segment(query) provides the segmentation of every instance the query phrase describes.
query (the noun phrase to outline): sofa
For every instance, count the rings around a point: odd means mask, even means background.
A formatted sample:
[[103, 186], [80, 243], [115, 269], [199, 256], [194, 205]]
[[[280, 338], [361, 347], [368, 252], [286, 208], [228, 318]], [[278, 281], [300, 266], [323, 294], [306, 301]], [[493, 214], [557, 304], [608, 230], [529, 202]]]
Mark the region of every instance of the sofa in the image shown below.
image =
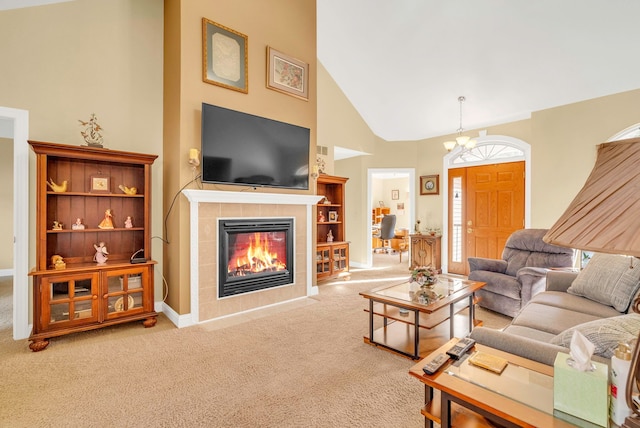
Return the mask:
[[638, 337], [640, 330], [640, 315], [632, 309], [640, 287], [640, 259], [596, 253], [582, 272], [550, 271], [546, 274], [546, 289], [534, 296], [523, 307], [508, 326], [500, 330], [483, 327], [477, 327], [469, 335], [479, 343], [552, 366], [557, 353], [562, 352], [568, 353], [573, 331], [578, 330], [595, 345], [593, 360], [608, 363], [619, 342], [633, 343]]

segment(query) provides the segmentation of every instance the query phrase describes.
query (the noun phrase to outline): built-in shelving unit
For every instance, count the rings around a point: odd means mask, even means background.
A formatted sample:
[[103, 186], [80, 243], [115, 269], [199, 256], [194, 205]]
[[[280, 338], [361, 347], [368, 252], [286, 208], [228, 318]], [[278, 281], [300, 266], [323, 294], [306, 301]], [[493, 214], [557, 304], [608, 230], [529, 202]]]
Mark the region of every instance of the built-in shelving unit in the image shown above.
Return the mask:
[[[317, 179], [316, 194], [324, 197], [316, 207], [316, 228], [317, 234], [316, 257], [316, 271], [318, 280], [327, 279], [348, 271], [349, 267], [349, 244], [345, 239], [345, 185], [348, 178], [327, 175], [321, 174]], [[328, 241], [329, 236], [332, 236], [332, 241]]]

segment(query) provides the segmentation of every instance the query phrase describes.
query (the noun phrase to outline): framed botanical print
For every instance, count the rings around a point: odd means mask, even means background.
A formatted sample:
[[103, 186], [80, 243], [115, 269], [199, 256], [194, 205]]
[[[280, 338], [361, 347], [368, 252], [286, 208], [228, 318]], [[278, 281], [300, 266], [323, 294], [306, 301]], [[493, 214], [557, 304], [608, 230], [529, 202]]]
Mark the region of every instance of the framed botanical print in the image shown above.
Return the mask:
[[399, 190], [392, 190], [391, 194], [392, 198], [392, 200], [399, 200]]
[[309, 65], [300, 60], [278, 51], [270, 47], [267, 47], [267, 88], [275, 90], [304, 100], [308, 100], [309, 74]]
[[428, 175], [426, 176], [420, 176], [420, 195], [439, 195], [439, 175]]

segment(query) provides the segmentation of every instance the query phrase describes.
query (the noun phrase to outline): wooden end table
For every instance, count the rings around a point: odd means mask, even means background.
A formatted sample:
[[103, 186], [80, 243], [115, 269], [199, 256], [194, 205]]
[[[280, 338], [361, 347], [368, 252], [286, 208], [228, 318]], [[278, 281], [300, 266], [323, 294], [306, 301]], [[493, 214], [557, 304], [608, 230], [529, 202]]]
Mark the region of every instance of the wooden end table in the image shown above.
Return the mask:
[[[456, 343], [458, 339], [452, 339], [410, 369], [409, 374], [422, 382], [425, 386], [425, 405], [422, 410], [426, 427], [432, 427], [434, 422], [444, 427], [460, 426], [465, 423], [479, 427], [495, 427], [491, 422], [506, 427], [558, 427], [593, 426], [587, 422], [553, 409], [553, 367], [482, 345], [478, 344], [464, 357], [457, 361], [450, 360], [433, 375], [426, 375], [422, 369], [424, 365], [437, 355], [445, 352]], [[500, 375], [469, 364], [468, 357], [475, 351], [480, 351], [506, 359], [509, 363]]]
[[[413, 359], [420, 359], [449, 339], [453, 338], [456, 325], [467, 333], [483, 322], [475, 319], [476, 291], [486, 285], [484, 282], [471, 281], [456, 277], [439, 276], [439, 280], [430, 290], [439, 297], [426, 300], [420, 297], [420, 285], [406, 281], [393, 285], [380, 287], [359, 294], [369, 300], [369, 308], [364, 310], [369, 313], [369, 335], [364, 337], [365, 343], [384, 348]], [[373, 326], [377, 316], [382, 318], [382, 326], [377, 329]], [[449, 321], [447, 331], [445, 321]]]

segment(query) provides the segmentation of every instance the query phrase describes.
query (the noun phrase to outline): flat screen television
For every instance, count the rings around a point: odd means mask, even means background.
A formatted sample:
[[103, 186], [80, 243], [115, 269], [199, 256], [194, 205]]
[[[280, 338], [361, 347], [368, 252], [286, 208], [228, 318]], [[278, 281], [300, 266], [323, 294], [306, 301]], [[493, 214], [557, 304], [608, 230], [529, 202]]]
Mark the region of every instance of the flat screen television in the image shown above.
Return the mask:
[[202, 181], [206, 183], [218, 183], [260, 187], [276, 187], [308, 190], [309, 185], [309, 167], [310, 129], [213, 105], [202, 103]]

